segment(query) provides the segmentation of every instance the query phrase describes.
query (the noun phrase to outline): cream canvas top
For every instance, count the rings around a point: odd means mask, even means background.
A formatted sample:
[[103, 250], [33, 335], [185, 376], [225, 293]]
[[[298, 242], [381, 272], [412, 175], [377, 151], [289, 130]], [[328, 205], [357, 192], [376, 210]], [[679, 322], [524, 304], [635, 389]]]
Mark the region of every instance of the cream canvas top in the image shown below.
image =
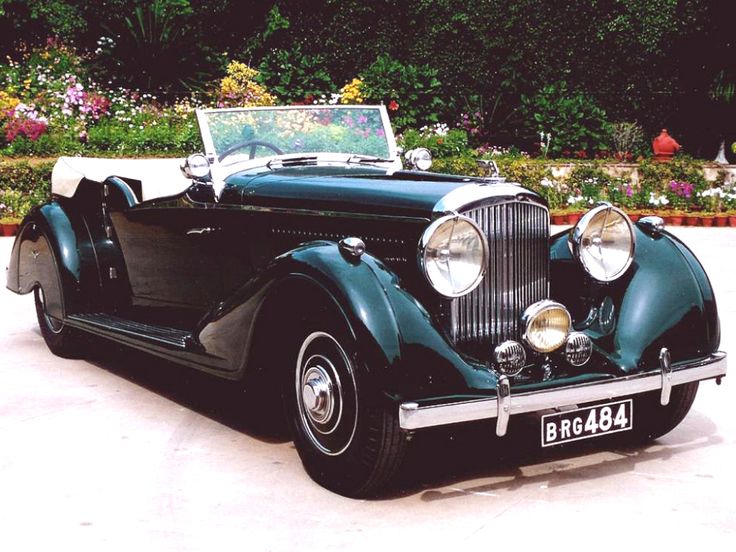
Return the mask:
[[184, 160], [180, 158], [158, 159], [121, 159], [70, 157], [59, 157], [52, 171], [52, 193], [66, 197], [73, 197], [79, 183], [84, 178], [94, 181], [101, 182], [110, 176], [114, 176], [141, 181], [143, 201], [177, 194], [183, 192], [191, 185], [191, 181], [182, 174], [180, 167]]

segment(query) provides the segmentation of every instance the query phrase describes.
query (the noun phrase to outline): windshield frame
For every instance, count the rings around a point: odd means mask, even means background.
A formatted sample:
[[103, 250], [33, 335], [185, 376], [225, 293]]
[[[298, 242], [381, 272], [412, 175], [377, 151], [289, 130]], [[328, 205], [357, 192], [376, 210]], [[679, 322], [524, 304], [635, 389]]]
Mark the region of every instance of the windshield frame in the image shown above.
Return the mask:
[[[218, 159], [218, 153], [215, 149], [214, 142], [209, 127], [207, 115], [215, 113], [265, 111], [300, 110], [314, 110], [375, 109], [379, 111], [389, 152], [388, 158], [396, 165], [396, 160], [400, 160], [400, 154], [385, 105], [365, 105], [361, 104], [331, 105], [316, 104], [314, 105], [273, 106], [267, 106], [236, 108], [213, 108], [196, 110], [196, 116], [204, 149], [204, 153], [212, 165], [237, 165], [241, 167], [245, 165], [251, 165], [260, 166], [271, 159], [280, 158], [288, 158], [294, 154], [277, 155], [246, 160], [235, 160], [230, 163], [220, 163]], [[300, 156], [308, 155], [317, 157], [317, 161], [324, 159], [334, 160], [343, 156], [347, 158], [357, 155], [339, 152], [302, 152]], [[376, 161], [376, 163], [386, 165], [385, 161]]]

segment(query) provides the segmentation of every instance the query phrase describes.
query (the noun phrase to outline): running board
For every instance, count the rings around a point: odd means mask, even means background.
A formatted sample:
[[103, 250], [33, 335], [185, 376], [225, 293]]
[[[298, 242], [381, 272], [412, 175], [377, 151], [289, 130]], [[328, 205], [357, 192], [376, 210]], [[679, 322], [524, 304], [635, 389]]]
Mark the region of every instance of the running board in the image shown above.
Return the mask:
[[65, 318], [64, 322], [70, 326], [105, 337], [122, 338], [126, 341], [130, 339], [141, 342], [145, 342], [168, 349], [184, 351], [192, 349], [191, 333], [180, 329], [163, 326], [152, 325], [133, 321], [105, 313], [81, 313], [71, 315]]

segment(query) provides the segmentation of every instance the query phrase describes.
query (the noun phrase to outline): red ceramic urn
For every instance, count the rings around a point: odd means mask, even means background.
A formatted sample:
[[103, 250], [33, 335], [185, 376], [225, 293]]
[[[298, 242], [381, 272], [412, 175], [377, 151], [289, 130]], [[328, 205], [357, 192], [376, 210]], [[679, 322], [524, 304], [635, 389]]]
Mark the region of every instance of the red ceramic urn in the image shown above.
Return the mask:
[[655, 160], [660, 161], [670, 161], [681, 147], [675, 139], [671, 137], [666, 129], [662, 129], [661, 133], [653, 140], [652, 144]]

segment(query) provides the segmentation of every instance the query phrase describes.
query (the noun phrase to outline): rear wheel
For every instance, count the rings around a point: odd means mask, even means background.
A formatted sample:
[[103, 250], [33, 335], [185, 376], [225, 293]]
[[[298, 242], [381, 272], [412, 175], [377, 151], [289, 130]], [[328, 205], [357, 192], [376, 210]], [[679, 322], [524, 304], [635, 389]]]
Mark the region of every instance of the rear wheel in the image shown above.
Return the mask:
[[355, 350], [354, 342], [349, 333], [333, 324], [307, 324], [308, 330], [296, 332], [285, 393], [287, 412], [296, 447], [307, 472], [320, 485], [345, 496], [360, 497], [374, 494], [388, 484], [397, 471], [403, 459], [407, 443], [405, 435], [398, 426], [398, 409], [387, 401], [383, 401], [361, 385], [359, 369], [361, 361]]
[[80, 352], [80, 338], [81, 334], [76, 330], [65, 325], [63, 321], [51, 316], [47, 312], [45, 298], [43, 290], [39, 285], [34, 291], [35, 307], [40, 330], [45, 342], [51, 351], [58, 356], [70, 358], [79, 356]]
[[640, 442], [655, 439], [673, 430], [687, 415], [695, 399], [698, 388], [698, 382], [692, 382], [681, 385], [672, 388], [669, 403], [663, 407], [660, 402], [660, 392], [656, 391], [634, 396], [633, 402], [634, 427], [630, 435], [633, 439]]

